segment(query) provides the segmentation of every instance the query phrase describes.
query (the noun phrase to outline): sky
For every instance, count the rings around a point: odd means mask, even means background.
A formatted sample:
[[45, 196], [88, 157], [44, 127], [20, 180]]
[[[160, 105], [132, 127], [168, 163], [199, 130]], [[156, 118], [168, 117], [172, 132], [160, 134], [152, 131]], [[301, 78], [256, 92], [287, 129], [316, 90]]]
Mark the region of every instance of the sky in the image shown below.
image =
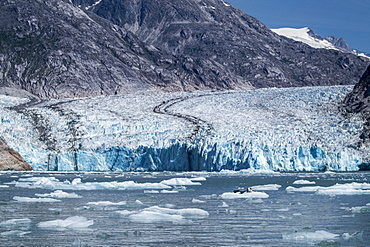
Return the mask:
[[323, 37], [330, 36], [343, 37], [351, 48], [365, 52], [370, 53], [370, 0], [225, 0], [246, 13], [256, 18], [270, 28], [291, 27], [297, 28], [308, 27], [317, 34]]

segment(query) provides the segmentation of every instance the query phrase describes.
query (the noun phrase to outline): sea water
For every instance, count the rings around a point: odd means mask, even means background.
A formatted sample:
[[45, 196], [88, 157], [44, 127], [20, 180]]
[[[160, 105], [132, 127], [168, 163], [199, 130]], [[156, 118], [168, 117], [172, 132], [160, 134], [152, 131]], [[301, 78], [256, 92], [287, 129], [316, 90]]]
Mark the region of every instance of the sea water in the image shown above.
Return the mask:
[[[7, 246], [370, 246], [370, 194], [369, 173], [285, 173], [253, 174], [238, 172], [220, 172], [216, 173], [198, 172], [175, 173], [171, 172], [150, 173], [24, 173], [2, 172], [0, 176], [0, 246]], [[253, 188], [251, 193], [233, 193], [234, 189], [243, 191], [248, 187]]]

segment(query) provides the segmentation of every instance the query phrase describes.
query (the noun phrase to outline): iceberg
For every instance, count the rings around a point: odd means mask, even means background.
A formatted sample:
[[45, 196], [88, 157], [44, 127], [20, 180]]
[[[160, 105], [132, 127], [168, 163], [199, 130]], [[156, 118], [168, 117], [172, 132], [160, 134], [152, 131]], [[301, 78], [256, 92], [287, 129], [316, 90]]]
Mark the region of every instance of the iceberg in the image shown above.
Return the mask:
[[87, 220], [87, 218], [80, 216], [73, 216], [71, 217], [66, 218], [68, 219], [62, 220], [58, 219], [58, 220], [47, 221], [38, 223], [37, 226], [41, 228], [49, 228], [62, 229], [60, 230], [66, 229], [70, 229], [81, 230], [86, 229], [90, 226], [94, 224], [93, 220]]
[[358, 147], [357, 143], [361, 131], [363, 120], [355, 115], [344, 116], [339, 109], [340, 102], [351, 89], [351, 86], [332, 86], [282, 89], [263, 89], [242, 91], [175, 93], [111, 96], [30, 102], [12, 97], [0, 95], [0, 113], [1, 119], [0, 134], [9, 145], [22, 155], [27, 162], [37, 171], [220, 171], [224, 170], [237, 171], [266, 171], [270, 172], [289, 171], [358, 171], [360, 165], [367, 162], [368, 147]]

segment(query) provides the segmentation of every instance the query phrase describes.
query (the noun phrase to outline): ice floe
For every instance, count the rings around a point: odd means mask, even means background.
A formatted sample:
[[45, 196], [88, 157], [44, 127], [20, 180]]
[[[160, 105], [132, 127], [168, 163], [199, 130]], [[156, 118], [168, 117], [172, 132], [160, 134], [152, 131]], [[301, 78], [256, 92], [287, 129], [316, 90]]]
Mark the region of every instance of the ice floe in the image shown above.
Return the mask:
[[44, 197], [61, 198], [82, 198], [82, 196], [78, 195], [75, 193], [68, 193], [61, 190], [57, 190], [55, 191], [50, 193], [42, 194], [35, 194], [36, 196], [40, 197]]
[[313, 181], [303, 180], [297, 180], [293, 182], [293, 184], [306, 185], [310, 185], [315, 184], [317, 183]]
[[29, 234], [32, 232], [30, 231], [14, 230], [10, 230], [12, 231], [1, 232], [0, 235], [3, 236], [13, 236], [22, 237], [27, 234]]
[[50, 198], [35, 198], [25, 197], [15, 196], [14, 195], [13, 200], [20, 202], [38, 203], [48, 203], [61, 202], [61, 200]]
[[342, 195], [355, 195], [370, 194], [370, 184], [366, 183], [358, 183], [354, 182], [352, 183], [342, 184], [338, 184], [328, 187], [320, 187], [316, 192], [317, 195], [327, 195], [331, 196]]
[[106, 201], [101, 201], [97, 202], [88, 202], [88, 205], [92, 205], [101, 207], [110, 206], [122, 206], [127, 204], [127, 202], [125, 201], [116, 202]]
[[133, 181], [129, 181], [119, 182], [115, 181], [109, 182], [82, 182], [81, 178], [76, 178], [71, 181], [66, 180], [62, 182], [54, 177], [32, 177], [30, 178], [21, 178], [15, 183], [15, 187], [30, 188], [41, 188], [45, 189], [66, 190], [103, 190], [108, 189], [112, 190], [133, 189], [171, 189], [172, 187], [167, 185], [164, 183], [137, 183]]
[[[165, 185], [178, 186], [186, 186], [197, 185], [201, 185], [201, 183], [199, 182], [192, 182], [195, 181], [201, 181], [196, 178], [195, 179], [183, 178], [172, 178], [170, 179], [161, 181], [160, 183]], [[205, 180], [200, 180], [203, 181]]]
[[73, 217], [69, 217], [64, 220], [59, 220], [61, 219], [48, 221], [38, 223], [37, 226], [41, 228], [47, 228], [66, 229], [85, 229], [94, 224], [94, 221], [81, 216], [71, 216]]
[[278, 190], [283, 186], [276, 184], [269, 184], [265, 185], [258, 185], [250, 187], [252, 188], [252, 190], [268, 191]]
[[0, 227], [9, 227], [22, 226], [31, 224], [32, 221], [28, 218], [21, 218], [19, 219], [12, 219], [0, 222]]
[[331, 233], [323, 230], [318, 230], [320, 231], [310, 232], [301, 232], [285, 233], [282, 235], [283, 239], [287, 240], [300, 241], [315, 241], [328, 240], [332, 240], [340, 237], [340, 235]]
[[241, 199], [258, 198], [268, 198], [269, 196], [269, 195], [263, 192], [256, 192], [246, 193], [240, 194], [242, 193], [224, 192], [220, 197], [223, 199]]
[[124, 211], [116, 211], [116, 213], [122, 216], [128, 217], [129, 221], [139, 223], [147, 223], [166, 222], [170, 222], [176, 224], [191, 224], [193, 221], [190, 219], [203, 218], [208, 217], [209, 213], [203, 209], [193, 208], [177, 209], [171, 208], [167, 208], [156, 206], [152, 206], [142, 210], [134, 211], [122, 210]]

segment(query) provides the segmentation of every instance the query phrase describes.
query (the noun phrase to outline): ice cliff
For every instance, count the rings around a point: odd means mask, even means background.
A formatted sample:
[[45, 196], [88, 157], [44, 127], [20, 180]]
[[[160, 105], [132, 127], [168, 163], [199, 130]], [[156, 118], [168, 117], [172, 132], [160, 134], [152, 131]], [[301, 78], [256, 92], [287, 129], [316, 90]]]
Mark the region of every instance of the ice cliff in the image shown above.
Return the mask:
[[40, 101], [32, 101], [6, 96], [0, 96], [0, 112], [1, 118], [0, 133], [11, 147], [15, 148], [35, 170], [72, 171], [161, 171], [165, 170], [180, 171], [198, 170], [217, 171], [225, 169], [231, 170], [302, 171], [354, 171], [367, 160], [363, 160], [365, 150], [357, 146], [361, 127], [363, 122], [357, 115], [342, 115], [338, 104], [352, 88], [348, 86], [333, 86], [280, 89], [265, 89], [241, 91], [181, 93], [170, 93], [116, 96]]

